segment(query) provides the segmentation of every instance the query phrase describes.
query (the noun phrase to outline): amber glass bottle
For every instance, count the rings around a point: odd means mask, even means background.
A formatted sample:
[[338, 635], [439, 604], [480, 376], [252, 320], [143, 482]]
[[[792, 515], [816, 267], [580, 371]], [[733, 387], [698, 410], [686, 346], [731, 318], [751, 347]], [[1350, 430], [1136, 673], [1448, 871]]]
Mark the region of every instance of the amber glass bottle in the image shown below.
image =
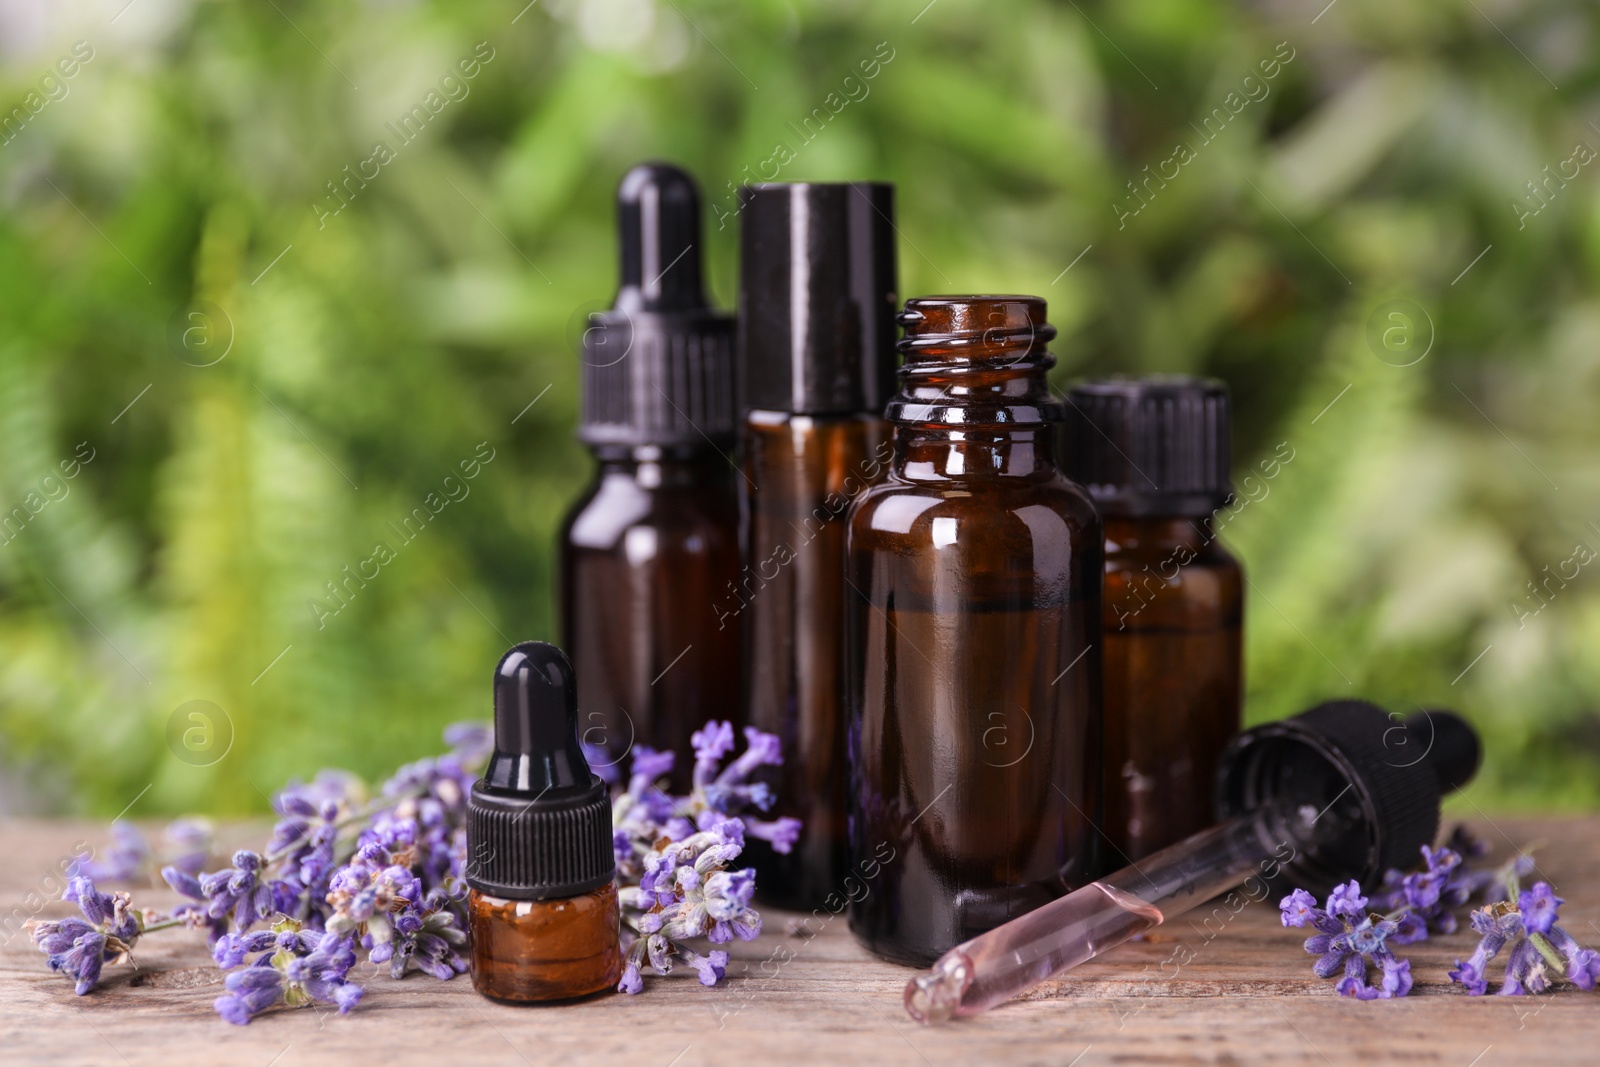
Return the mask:
[[622, 281], [613, 310], [594, 315], [584, 338], [583, 412], [578, 435], [597, 456], [597, 476], [568, 514], [561, 533], [560, 552], [562, 633], [578, 671], [581, 738], [597, 748], [595, 767], [610, 778], [626, 771], [626, 755], [635, 743], [677, 753], [672, 786], [686, 792], [693, 764], [689, 736], [709, 718], [734, 716], [740, 694], [740, 630], [736, 620], [721, 619], [715, 602], [739, 576], [737, 473], [730, 460], [736, 425], [732, 317], [710, 309], [701, 283], [699, 194], [690, 175], [666, 164], [643, 164], [627, 172], [618, 191]]
[[1212, 800], [1217, 764], [1225, 745], [1240, 728], [1242, 575], [1239, 565], [1214, 537], [1212, 515], [1231, 494], [1229, 397], [1222, 382], [1188, 378], [1164, 377], [1090, 382], [1071, 390], [1062, 465], [1091, 492], [1106, 520], [1106, 562], [1104, 616], [1106, 834], [1121, 861], [1136, 860], [1213, 824]]
[[611, 989], [620, 979], [623, 967], [610, 802], [603, 781], [589, 769], [578, 740], [576, 691], [571, 664], [557, 647], [539, 642], [525, 642], [510, 649], [497, 664], [494, 679], [495, 748], [482, 778], [473, 784], [468, 805], [468, 909], [474, 989], [487, 997], [514, 1002], [569, 999]]
[[1046, 304], [1034, 296], [916, 298], [905, 305], [901, 390], [887, 410], [896, 425], [890, 478], [855, 503], [849, 521], [849, 683], [853, 800], [851, 843], [864, 886], [850, 907], [850, 927], [867, 949], [896, 962], [927, 964], [951, 947], [1092, 880], [1099, 872], [1096, 830], [1100, 791], [1100, 658], [1102, 530], [1090, 498], [1058, 470], [1054, 446], [1059, 407], [1049, 393]]
[[766, 772], [779, 797], [773, 813], [802, 819], [802, 836], [786, 855], [757, 840], [748, 847], [762, 901], [780, 906], [813, 909], [840, 888], [848, 872], [844, 714], [843, 590], [845, 521], [850, 503], [887, 471], [889, 427], [880, 415], [894, 380], [895, 268], [891, 185], [861, 184], [763, 184], [747, 189], [741, 217], [740, 375], [744, 395], [742, 513], [745, 569], [722, 602], [724, 612], [742, 617], [746, 647], [745, 722], [782, 738], [785, 763]]

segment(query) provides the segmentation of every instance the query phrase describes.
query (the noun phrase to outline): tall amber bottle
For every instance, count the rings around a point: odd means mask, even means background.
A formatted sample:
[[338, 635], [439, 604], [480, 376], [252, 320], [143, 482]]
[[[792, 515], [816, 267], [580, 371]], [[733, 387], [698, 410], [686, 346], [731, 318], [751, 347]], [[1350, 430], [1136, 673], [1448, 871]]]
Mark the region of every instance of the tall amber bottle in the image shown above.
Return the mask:
[[730, 460], [736, 427], [733, 317], [710, 308], [701, 283], [699, 193], [690, 175], [667, 164], [644, 164], [626, 173], [617, 192], [622, 281], [613, 310], [593, 315], [583, 343], [583, 402], [579, 436], [596, 455], [596, 475], [563, 524], [560, 549], [562, 633], [576, 670], [581, 738], [592, 747], [594, 769], [608, 777], [627, 771], [626, 755], [635, 743], [678, 753], [672, 785], [687, 791], [693, 760], [689, 738], [708, 718], [734, 716], [740, 695], [740, 629], [720, 615], [716, 601], [739, 576], [737, 473]]
[[1024, 295], [916, 298], [906, 304], [900, 391], [887, 408], [896, 428], [890, 478], [857, 501], [849, 517], [850, 699], [853, 800], [851, 842], [860, 887], [850, 905], [850, 928], [867, 949], [896, 962], [927, 964], [951, 947], [1092, 880], [1099, 872], [1096, 830], [1100, 790], [1100, 659], [1102, 528], [1091, 500], [1057, 468], [1054, 427], [1061, 413], [1047, 386], [1049, 327], [1044, 300]]
[[1104, 612], [1106, 834], [1120, 862], [1136, 860], [1210, 825], [1216, 768], [1225, 744], [1241, 727], [1242, 570], [1213, 534], [1212, 515], [1230, 496], [1230, 409], [1226, 386], [1214, 380], [1162, 377], [1088, 382], [1071, 390], [1063, 466], [1090, 491], [1106, 520], [1106, 563]]
[[758, 841], [747, 846], [764, 902], [810, 910], [841, 889], [847, 870], [843, 633], [845, 517], [851, 502], [886, 473], [889, 427], [880, 415], [894, 382], [896, 288], [891, 185], [857, 184], [761, 184], [747, 189], [741, 217], [740, 355], [744, 413], [742, 503], [745, 569], [722, 603], [725, 611], [742, 618], [746, 647], [745, 722], [782, 737], [785, 763], [769, 772], [779, 800], [773, 813], [802, 819], [802, 836], [785, 855]]

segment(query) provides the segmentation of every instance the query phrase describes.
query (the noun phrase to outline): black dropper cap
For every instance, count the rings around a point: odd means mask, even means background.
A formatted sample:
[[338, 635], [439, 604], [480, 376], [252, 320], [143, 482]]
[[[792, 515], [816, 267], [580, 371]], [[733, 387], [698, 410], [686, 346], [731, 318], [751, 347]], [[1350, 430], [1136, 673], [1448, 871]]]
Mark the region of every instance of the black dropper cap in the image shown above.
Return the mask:
[[495, 668], [494, 683], [495, 748], [483, 775], [473, 786], [468, 805], [468, 885], [482, 893], [513, 899], [545, 899], [575, 896], [610, 882], [615, 874], [610, 803], [603, 781], [591, 771], [578, 740], [575, 676], [569, 660], [559, 648], [543, 642], [524, 642], [508, 650]]
[[1104, 514], [1122, 516], [1206, 516], [1226, 503], [1232, 493], [1230, 477], [1230, 400], [1226, 385], [1218, 380], [1179, 376], [1155, 376], [1138, 378], [1115, 378], [1086, 382], [1069, 390], [1063, 430], [1063, 466], [1069, 477], [1086, 488]]
[[892, 184], [866, 183], [775, 183], [750, 185], [741, 190], [741, 267], [739, 344], [742, 408], [812, 414], [880, 413], [896, 388], [895, 317], [898, 307]]
[[621, 279], [613, 310], [592, 314], [583, 337], [583, 396], [578, 438], [589, 445], [660, 446], [731, 442], [736, 423], [733, 346], [735, 330], [733, 317], [710, 307], [702, 285], [700, 195], [693, 178], [681, 169], [662, 162], [633, 166], [622, 179], [617, 195]]
[[1221, 759], [1217, 777], [1217, 812], [1222, 819], [1259, 811], [1268, 814], [1263, 828], [1274, 840], [1261, 842], [1283, 861], [1285, 880], [1320, 895], [1351, 877], [1371, 889], [1389, 868], [1408, 869], [1418, 863], [1420, 846], [1433, 843], [1438, 833], [1441, 796], [1464, 786], [1475, 775], [1481, 760], [1481, 747], [1473, 727], [1451, 711], [1426, 710], [1401, 719], [1366, 701], [1348, 700], [1324, 703], [1285, 720], [1258, 726], [1234, 738]]

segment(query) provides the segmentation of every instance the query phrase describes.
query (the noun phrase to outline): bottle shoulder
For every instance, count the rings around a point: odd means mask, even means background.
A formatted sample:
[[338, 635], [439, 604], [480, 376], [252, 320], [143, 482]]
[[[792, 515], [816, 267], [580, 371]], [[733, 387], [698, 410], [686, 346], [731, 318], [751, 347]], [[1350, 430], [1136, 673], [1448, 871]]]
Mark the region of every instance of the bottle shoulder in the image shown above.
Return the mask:
[[714, 549], [737, 546], [738, 502], [731, 484], [710, 486], [647, 486], [625, 475], [601, 474], [572, 505], [562, 529], [562, 545], [597, 550], [618, 549], [634, 530], [652, 530], [656, 542]]
[[1060, 538], [1099, 544], [1102, 536], [1099, 516], [1089, 496], [1075, 483], [1058, 473], [1043, 478], [993, 479], [963, 483], [910, 481], [894, 477], [865, 491], [850, 510], [851, 539], [861, 544], [899, 539], [946, 544], [952, 537], [979, 542], [986, 538], [1025, 534], [1031, 539]]
[[1236, 583], [1242, 578], [1242, 568], [1237, 558], [1214, 536], [1205, 534], [1199, 527], [1193, 539], [1173, 540], [1148, 540], [1136, 543], [1119, 542], [1115, 537], [1108, 535], [1106, 547], [1106, 569], [1109, 576], [1122, 571], [1139, 571], [1160, 566], [1168, 569], [1179, 568], [1189, 572], [1211, 571], [1224, 578], [1231, 575]]

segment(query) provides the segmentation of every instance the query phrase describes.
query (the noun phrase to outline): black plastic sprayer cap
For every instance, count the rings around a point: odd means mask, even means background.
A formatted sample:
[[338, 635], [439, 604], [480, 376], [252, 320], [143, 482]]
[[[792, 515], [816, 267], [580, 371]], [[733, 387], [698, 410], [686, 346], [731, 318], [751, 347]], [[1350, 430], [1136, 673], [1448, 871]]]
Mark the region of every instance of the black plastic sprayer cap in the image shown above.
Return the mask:
[[1227, 386], [1219, 380], [1164, 375], [1133, 378], [1118, 377], [1080, 383], [1068, 392], [1062, 436], [1062, 465], [1068, 476], [1085, 488], [1106, 516], [1206, 516], [1225, 504], [1233, 492], [1230, 477], [1230, 400]]
[[578, 437], [590, 445], [648, 446], [703, 445], [708, 437], [719, 446], [731, 440], [737, 420], [733, 349], [735, 326], [732, 316], [713, 310], [702, 285], [700, 196], [693, 178], [680, 168], [661, 162], [635, 165], [624, 175], [617, 193], [620, 283], [613, 309], [591, 315], [583, 339], [583, 400]]
[[610, 801], [604, 783], [590, 769], [578, 740], [575, 676], [569, 660], [559, 648], [543, 642], [524, 642], [513, 647], [499, 660], [494, 677], [495, 748], [483, 775], [473, 786], [468, 805], [468, 884], [483, 893], [513, 899], [546, 899], [578, 895], [610, 882], [615, 872]]
[[1222, 756], [1217, 775], [1217, 812], [1223, 819], [1261, 811], [1268, 815], [1263, 828], [1275, 840], [1262, 843], [1272, 852], [1283, 842], [1294, 847], [1293, 858], [1283, 861], [1286, 881], [1320, 895], [1352, 877], [1371, 890], [1389, 868], [1407, 870], [1418, 863], [1420, 846], [1434, 843], [1439, 827], [1441, 797], [1471, 781], [1481, 761], [1481, 747], [1473, 727], [1451, 711], [1425, 710], [1402, 719], [1362, 700], [1326, 702], [1288, 719], [1256, 727], [1236, 737]]
[[896, 388], [895, 328], [898, 305], [892, 184], [861, 181], [857, 183], [774, 183], [750, 185], [742, 189], [739, 321], [741, 408], [809, 414], [881, 413]]

